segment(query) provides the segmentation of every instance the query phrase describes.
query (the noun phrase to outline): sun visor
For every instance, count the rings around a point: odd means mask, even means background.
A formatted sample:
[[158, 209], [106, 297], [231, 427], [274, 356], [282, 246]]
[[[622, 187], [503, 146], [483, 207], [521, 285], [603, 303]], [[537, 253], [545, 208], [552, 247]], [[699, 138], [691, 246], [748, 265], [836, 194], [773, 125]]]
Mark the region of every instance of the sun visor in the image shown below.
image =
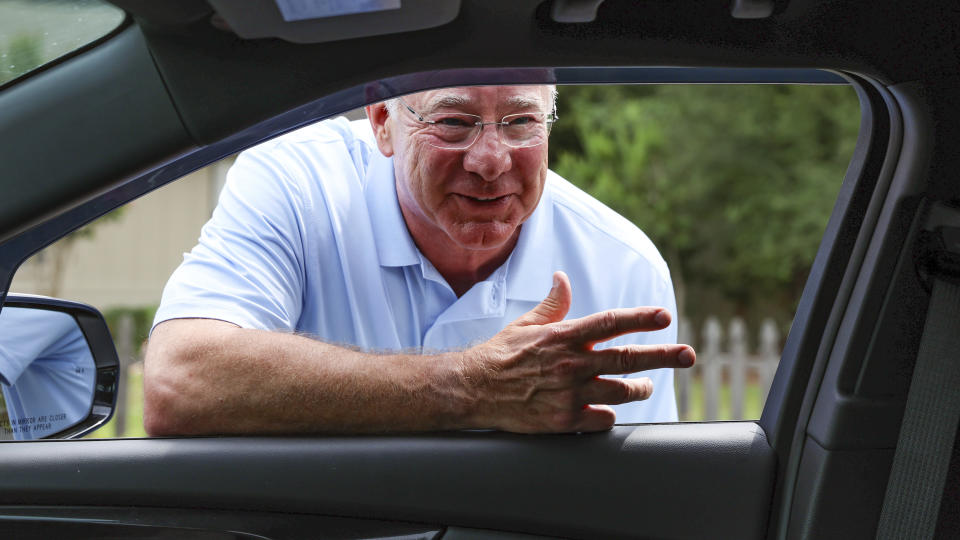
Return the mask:
[[419, 30], [446, 24], [456, 18], [460, 9], [460, 0], [245, 0], [241, 2], [234, 0], [208, 0], [224, 23], [239, 36], [246, 39], [261, 38], [277, 38], [296, 43], [316, 43]]

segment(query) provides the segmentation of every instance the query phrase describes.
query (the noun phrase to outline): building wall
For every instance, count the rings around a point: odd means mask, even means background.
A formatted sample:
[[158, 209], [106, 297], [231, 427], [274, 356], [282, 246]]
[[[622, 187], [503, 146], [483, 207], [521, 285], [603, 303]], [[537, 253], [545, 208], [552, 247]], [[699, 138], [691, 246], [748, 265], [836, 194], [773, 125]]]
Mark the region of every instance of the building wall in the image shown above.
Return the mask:
[[[102, 218], [93, 224], [88, 235], [57, 242], [32, 257], [22, 265], [15, 275], [10, 292], [39, 294], [88, 303], [102, 310], [121, 307], [138, 308], [158, 305], [166, 281], [188, 251], [196, 244], [202, 226], [210, 217], [224, 182], [227, 170], [236, 158], [231, 156], [163, 187], [124, 206], [118, 215]], [[363, 109], [358, 109], [344, 114], [351, 120], [366, 118]]]
[[[124, 206], [118, 215], [102, 218], [93, 224], [89, 234], [57, 242], [35, 255], [21, 266], [14, 278], [10, 292], [41, 294], [88, 303], [102, 309], [121, 307], [141, 307], [157, 305], [166, 281], [188, 251], [196, 244], [202, 226], [210, 217], [232, 157], [197, 171]], [[57, 275], [58, 260], [61, 261], [59, 279]]]

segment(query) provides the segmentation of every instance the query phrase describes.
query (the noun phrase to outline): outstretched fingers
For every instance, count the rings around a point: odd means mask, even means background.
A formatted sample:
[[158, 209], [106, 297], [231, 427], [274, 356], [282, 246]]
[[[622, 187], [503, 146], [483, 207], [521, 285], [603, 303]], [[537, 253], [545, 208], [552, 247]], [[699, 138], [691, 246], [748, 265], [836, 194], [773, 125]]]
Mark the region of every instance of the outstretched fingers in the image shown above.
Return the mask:
[[574, 428], [568, 431], [581, 432], [588, 432], [603, 431], [611, 429], [615, 423], [616, 419], [615, 413], [610, 407], [603, 405], [586, 405], [581, 412], [579, 420]]
[[681, 344], [665, 344], [661, 345], [634, 345], [611, 347], [606, 349], [591, 351], [593, 375], [610, 374], [626, 374], [653, 369], [664, 368], [689, 368], [695, 363], [696, 355], [692, 347]]
[[582, 397], [585, 402], [592, 404], [601, 404], [614, 405], [649, 399], [654, 390], [652, 381], [648, 378], [596, 378], [584, 386]]
[[614, 309], [592, 314], [588, 316], [563, 322], [562, 333], [566, 339], [574, 340], [589, 346], [612, 339], [625, 334], [644, 331], [654, 331], [666, 328], [671, 323], [671, 316], [668, 310], [657, 307], [638, 307]]
[[551, 432], [577, 432], [600, 431], [610, 429], [616, 421], [616, 415], [610, 406], [649, 398], [653, 390], [652, 382], [647, 378], [633, 379], [614, 379], [594, 378], [585, 384], [576, 394], [572, 402], [557, 402], [544, 431]]

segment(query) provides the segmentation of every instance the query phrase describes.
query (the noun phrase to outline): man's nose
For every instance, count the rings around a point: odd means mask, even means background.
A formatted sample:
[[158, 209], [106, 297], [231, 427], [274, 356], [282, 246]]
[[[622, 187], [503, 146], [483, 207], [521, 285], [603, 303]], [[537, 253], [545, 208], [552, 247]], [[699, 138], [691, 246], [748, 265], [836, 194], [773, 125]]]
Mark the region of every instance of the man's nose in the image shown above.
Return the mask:
[[486, 125], [482, 130], [477, 141], [467, 149], [463, 161], [464, 169], [479, 175], [485, 180], [492, 181], [511, 169], [512, 165], [510, 148], [500, 140], [500, 135], [495, 125]]

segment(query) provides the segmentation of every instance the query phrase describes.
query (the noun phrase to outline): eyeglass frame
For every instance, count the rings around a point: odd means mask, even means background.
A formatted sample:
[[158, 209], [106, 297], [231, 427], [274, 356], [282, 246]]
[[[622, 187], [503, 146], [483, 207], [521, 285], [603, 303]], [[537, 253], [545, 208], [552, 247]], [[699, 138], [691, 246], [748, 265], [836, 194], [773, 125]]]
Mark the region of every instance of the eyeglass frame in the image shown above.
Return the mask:
[[[479, 120], [472, 125], [480, 128], [476, 131], [476, 135], [470, 143], [462, 147], [445, 147], [427, 143], [436, 148], [448, 150], [465, 150], [469, 148], [479, 140], [485, 126], [490, 125], [494, 125], [498, 126], [498, 137], [501, 143], [511, 148], [533, 148], [542, 145], [543, 142], [527, 146], [513, 146], [509, 144], [500, 132], [500, 127], [510, 125], [502, 119], [512, 116], [525, 114], [523, 113], [515, 113], [502, 116], [501, 121], [485, 122], [481, 116], [469, 113], [456, 113], [461, 115], [474, 117]], [[402, 97], [398, 97], [397, 100], [411, 113], [415, 116], [418, 121], [432, 125], [437, 125], [435, 121], [426, 120], [423, 115], [415, 110], [404, 101]], [[552, 126], [559, 118], [556, 113], [556, 106], [550, 113], [542, 113], [546, 115], [545, 123], [547, 124], [547, 136], [549, 136]]]

